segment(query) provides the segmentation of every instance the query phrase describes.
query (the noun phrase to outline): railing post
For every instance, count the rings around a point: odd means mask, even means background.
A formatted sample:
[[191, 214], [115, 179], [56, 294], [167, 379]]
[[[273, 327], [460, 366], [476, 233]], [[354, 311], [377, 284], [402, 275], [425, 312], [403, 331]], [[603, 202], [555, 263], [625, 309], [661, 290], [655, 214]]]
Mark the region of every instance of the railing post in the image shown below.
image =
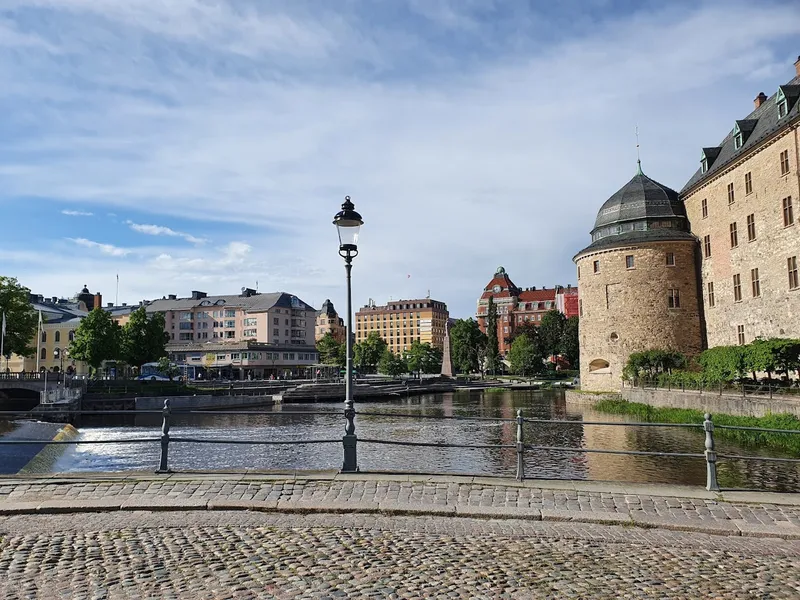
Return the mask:
[[524, 420], [522, 414], [522, 410], [518, 409], [516, 418], [517, 426], [517, 438], [516, 442], [517, 462], [517, 467], [516, 478], [519, 482], [524, 480], [524, 450], [523, 427]]
[[713, 435], [714, 427], [711, 414], [706, 413], [703, 426], [706, 433], [705, 440], [705, 457], [707, 465], [707, 482], [706, 489], [710, 491], [719, 491], [719, 486], [717, 481], [716, 460], [716, 453], [714, 447], [714, 440]]
[[773, 387], [772, 385], [768, 385], [769, 393], [769, 398], [772, 399], [773, 397]]
[[161, 439], [161, 447], [160, 464], [157, 473], [167, 473], [171, 472], [168, 467], [168, 453], [169, 441], [170, 419], [170, 399], [168, 398], [164, 400], [164, 405], [162, 413], [163, 417]]
[[352, 402], [346, 403], [344, 414], [346, 422], [345, 434], [342, 439], [343, 443], [343, 451], [344, 455], [343, 460], [342, 472], [358, 472], [357, 453], [357, 437], [355, 434], [355, 425], [354, 420], [356, 412]]

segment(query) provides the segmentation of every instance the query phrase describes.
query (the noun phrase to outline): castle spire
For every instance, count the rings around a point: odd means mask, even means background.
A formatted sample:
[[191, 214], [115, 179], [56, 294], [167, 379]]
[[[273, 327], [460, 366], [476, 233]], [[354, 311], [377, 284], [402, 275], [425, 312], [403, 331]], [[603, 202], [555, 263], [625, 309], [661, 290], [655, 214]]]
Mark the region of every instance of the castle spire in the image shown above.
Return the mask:
[[638, 129], [638, 124], [635, 129], [636, 140], [637, 162], [637, 175], [644, 175], [641, 167], [640, 152], [639, 136]]

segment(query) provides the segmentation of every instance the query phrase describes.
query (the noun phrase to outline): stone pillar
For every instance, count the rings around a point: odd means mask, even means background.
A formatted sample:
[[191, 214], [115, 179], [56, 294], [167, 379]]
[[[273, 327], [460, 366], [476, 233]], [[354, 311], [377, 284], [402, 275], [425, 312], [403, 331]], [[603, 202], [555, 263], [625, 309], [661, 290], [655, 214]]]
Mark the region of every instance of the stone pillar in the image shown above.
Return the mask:
[[450, 325], [448, 321], [445, 326], [445, 334], [443, 344], [443, 356], [441, 374], [444, 377], [455, 377], [455, 370], [451, 355], [449, 329], [450, 331]]

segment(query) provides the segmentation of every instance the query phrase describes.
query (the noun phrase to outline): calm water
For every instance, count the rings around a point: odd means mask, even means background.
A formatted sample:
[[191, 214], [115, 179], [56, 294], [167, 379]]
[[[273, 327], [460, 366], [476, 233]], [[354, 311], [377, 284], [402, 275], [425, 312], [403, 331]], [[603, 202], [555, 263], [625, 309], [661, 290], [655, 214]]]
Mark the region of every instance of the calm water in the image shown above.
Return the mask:
[[[513, 391], [497, 392], [474, 391], [432, 395], [379, 403], [357, 403], [357, 410], [367, 412], [410, 413], [429, 416], [474, 416], [513, 418], [518, 407], [528, 417], [570, 419], [575, 425], [533, 424], [525, 426], [525, 440], [528, 444], [606, 449], [702, 453], [704, 446], [703, 431], [674, 428], [582, 425], [581, 421], [622, 421], [626, 418], [599, 413], [583, 406], [567, 406], [562, 392]], [[291, 405], [270, 408], [276, 415], [194, 415], [173, 418], [171, 435], [218, 439], [340, 439], [345, 425], [339, 404]], [[704, 459], [648, 457], [526, 450], [526, 476], [657, 483], [706, 484]], [[276, 446], [170, 443], [170, 467], [175, 470], [312, 469], [338, 469], [342, 464], [341, 443], [311, 446]], [[517, 455], [513, 449], [466, 449], [412, 448], [358, 442], [359, 464], [362, 471], [387, 470], [514, 475]], [[514, 444], [516, 424], [429, 419], [411, 419], [360, 415], [355, 418], [358, 438], [445, 443]], [[156, 469], [159, 457], [159, 443], [130, 445], [106, 444], [70, 446], [52, 468], [55, 472], [149, 470]], [[800, 491], [800, 468], [786, 464], [721, 460], [718, 467], [721, 486]], [[140, 417], [93, 417], [80, 424], [81, 440], [112, 440], [159, 436], [160, 418]], [[775, 451], [741, 446], [717, 438], [718, 453], [772, 456], [788, 456]], [[324, 415], [281, 415], [282, 411], [331, 411]]]

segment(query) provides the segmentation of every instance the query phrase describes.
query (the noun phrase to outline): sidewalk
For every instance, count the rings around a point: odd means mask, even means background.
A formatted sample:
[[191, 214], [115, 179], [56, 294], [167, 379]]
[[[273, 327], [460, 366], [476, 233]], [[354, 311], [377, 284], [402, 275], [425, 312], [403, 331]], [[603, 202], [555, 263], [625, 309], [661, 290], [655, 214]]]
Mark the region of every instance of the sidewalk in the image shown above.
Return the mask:
[[751, 492], [709, 492], [693, 487], [628, 484], [611, 482], [532, 480], [523, 482], [502, 478], [381, 474], [341, 474], [334, 472], [304, 472], [292, 474], [183, 474], [155, 475], [147, 473], [121, 474], [110, 473], [38, 476], [11, 476], [0, 479], [0, 515], [103, 512], [114, 511], [250, 511], [292, 513], [347, 513], [391, 515], [418, 515], [604, 524], [699, 532], [717, 535], [800, 539], [800, 495]]

